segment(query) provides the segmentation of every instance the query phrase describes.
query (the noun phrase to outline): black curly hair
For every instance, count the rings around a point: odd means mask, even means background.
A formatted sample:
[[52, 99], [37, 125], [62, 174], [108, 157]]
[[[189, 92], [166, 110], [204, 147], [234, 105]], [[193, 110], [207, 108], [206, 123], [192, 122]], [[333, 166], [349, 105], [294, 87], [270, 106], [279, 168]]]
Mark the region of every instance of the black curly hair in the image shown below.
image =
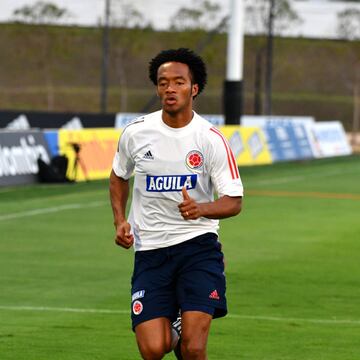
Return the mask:
[[201, 57], [191, 50], [187, 48], [181, 48], [177, 49], [171, 49], [162, 51], [155, 57], [149, 62], [149, 77], [152, 82], [157, 86], [157, 74], [159, 67], [163, 64], [167, 62], [179, 62], [188, 65], [192, 78], [192, 82], [198, 85], [199, 89], [198, 94], [200, 94], [206, 85], [207, 77], [206, 65]]

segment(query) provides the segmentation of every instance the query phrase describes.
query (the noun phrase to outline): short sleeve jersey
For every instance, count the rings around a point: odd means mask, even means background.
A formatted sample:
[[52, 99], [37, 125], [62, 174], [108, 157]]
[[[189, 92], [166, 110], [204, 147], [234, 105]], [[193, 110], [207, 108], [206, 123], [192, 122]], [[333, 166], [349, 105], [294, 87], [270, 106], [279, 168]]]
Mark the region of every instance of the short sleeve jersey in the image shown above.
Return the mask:
[[135, 241], [134, 245], [135, 251], [142, 250], [148, 250], [175, 245], [207, 232], [217, 233], [220, 221], [203, 217], [196, 220], [184, 220], [179, 211], [178, 206], [183, 200], [181, 189], [185, 186], [191, 198], [200, 203], [214, 201], [214, 192], [220, 197], [226, 195], [233, 197], [243, 196], [243, 187], [235, 159], [227, 141], [217, 128], [195, 113], [190, 123], [183, 128], [173, 128], [166, 125], [162, 119], [162, 111], [158, 111], [136, 119], [125, 128], [120, 138], [118, 148], [113, 161], [113, 169], [116, 175], [124, 179], [129, 179], [134, 172], [133, 196], [128, 220], [131, 226]]

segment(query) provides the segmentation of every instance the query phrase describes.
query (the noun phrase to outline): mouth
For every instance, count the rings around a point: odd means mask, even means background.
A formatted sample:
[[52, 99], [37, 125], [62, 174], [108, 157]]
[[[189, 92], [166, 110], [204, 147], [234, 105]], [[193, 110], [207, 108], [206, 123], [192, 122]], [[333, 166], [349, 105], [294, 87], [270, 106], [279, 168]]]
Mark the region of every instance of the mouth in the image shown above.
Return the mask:
[[168, 96], [170, 97], [166, 97], [164, 103], [165, 101], [165, 104], [169, 105], [173, 105], [177, 102], [177, 98], [174, 96]]

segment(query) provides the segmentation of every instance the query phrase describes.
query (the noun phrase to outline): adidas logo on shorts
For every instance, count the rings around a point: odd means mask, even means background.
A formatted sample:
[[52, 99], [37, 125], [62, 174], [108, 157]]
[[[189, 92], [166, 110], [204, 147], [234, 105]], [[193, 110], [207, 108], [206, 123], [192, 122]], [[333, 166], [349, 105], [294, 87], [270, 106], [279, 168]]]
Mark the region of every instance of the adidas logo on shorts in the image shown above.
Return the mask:
[[213, 290], [209, 296], [210, 299], [219, 300], [220, 300], [220, 298], [218, 294], [217, 290], [214, 290], [214, 292]]

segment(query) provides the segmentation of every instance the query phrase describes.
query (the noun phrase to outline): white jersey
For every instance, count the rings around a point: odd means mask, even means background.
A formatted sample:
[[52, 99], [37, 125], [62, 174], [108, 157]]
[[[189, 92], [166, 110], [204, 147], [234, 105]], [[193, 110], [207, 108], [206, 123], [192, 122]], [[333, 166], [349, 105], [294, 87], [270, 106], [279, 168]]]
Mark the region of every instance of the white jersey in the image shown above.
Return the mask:
[[134, 245], [135, 251], [153, 249], [171, 246], [208, 232], [217, 233], [220, 221], [203, 217], [196, 220], [183, 220], [177, 205], [183, 201], [182, 188], [185, 186], [191, 198], [200, 203], [214, 201], [214, 191], [220, 197], [226, 195], [234, 197], [243, 196], [243, 188], [235, 159], [225, 137], [207, 121], [195, 113], [192, 120], [187, 126], [180, 128], [173, 128], [166, 125], [162, 119], [162, 111], [158, 111], [137, 119], [125, 128], [120, 138], [118, 148], [113, 161], [113, 169], [116, 175], [124, 179], [129, 179], [133, 172], [135, 173], [132, 202], [128, 220], [131, 226], [135, 241]]

